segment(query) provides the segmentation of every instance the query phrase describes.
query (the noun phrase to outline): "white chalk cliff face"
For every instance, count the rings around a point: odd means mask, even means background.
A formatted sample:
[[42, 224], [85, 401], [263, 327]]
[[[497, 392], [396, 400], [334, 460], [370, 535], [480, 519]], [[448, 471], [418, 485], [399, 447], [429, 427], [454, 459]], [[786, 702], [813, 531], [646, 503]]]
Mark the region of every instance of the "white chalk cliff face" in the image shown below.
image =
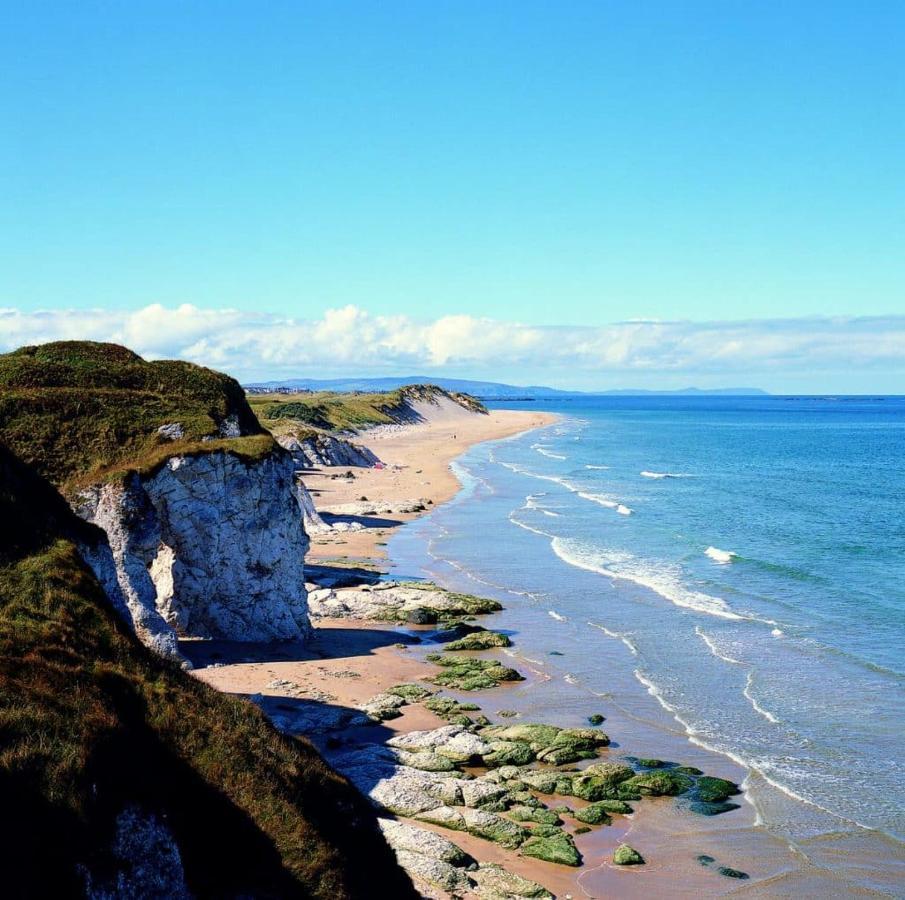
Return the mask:
[[293, 476], [295, 467], [290, 455], [278, 450], [262, 460], [250, 463], [226, 452], [171, 457], [161, 469], [149, 476], [131, 475], [125, 482], [97, 485], [82, 493], [76, 512], [105, 531], [109, 542], [109, 559], [105, 548], [83, 548], [83, 552], [118, 607], [125, 609], [135, 631], [144, 642], [165, 655], [177, 656], [176, 635], [246, 641], [301, 639], [309, 632], [303, 560], [308, 544]]

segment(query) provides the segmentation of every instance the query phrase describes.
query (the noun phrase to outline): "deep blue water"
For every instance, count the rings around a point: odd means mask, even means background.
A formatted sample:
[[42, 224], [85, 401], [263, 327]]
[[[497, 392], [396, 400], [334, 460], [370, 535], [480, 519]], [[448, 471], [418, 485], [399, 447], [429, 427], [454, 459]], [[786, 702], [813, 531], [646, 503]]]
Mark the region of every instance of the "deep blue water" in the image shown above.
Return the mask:
[[[562, 413], [558, 424], [508, 440], [476, 446], [457, 463], [467, 490], [400, 538], [402, 551], [430, 533], [430, 554], [486, 582], [508, 587], [542, 610], [546, 630], [567, 626], [575, 678], [604, 692], [615, 673], [599, 663], [602, 643], [617, 641], [621, 666], [698, 742], [754, 769], [772, 789], [828, 819], [820, 828], [867, 826], [900, 836], [905, 835], [905, 691], [905, 398], [728, 398], [586, 397], [567, 400], [491, 405]], [[778, 815], [776, 803], [764, 802], [765, 816]]]

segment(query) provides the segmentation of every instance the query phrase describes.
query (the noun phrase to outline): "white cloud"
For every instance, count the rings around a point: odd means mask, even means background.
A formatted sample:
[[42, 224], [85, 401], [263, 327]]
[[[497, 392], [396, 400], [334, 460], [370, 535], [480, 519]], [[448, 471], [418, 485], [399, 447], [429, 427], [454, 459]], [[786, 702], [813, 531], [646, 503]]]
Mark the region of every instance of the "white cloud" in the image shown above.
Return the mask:
[[312, 321], [230, 309], [202, 309], [186, 303], [175, 308], [154, 304], [135, 311], [102, 310], [54, 310], [27, 312], [12, 308], [0, 309], [0, 352], [26, 344], [63, 339], [89, 339], [121, 342], [149, 358], [171, 357], [191, 360], [245, 377], [335, 374], [339, 372], [415, 374], [419, 369], [492, 372], [559, 373], [558, 383], [580, 382], [605, 373], [618, 373], [628, 379], [657, 373], [720, 376], [737, 383], [753, 383], [758, 373], [828, 371], [880, 368], [900, 370], [905, 366], [905, 316], [697, 322], [625, 321], [598, 327], [537, 326], [462, 315], [445, 316], [432, 321], [419, 321], [403, 316], [378, 316], [354, 306], [328, 310]]

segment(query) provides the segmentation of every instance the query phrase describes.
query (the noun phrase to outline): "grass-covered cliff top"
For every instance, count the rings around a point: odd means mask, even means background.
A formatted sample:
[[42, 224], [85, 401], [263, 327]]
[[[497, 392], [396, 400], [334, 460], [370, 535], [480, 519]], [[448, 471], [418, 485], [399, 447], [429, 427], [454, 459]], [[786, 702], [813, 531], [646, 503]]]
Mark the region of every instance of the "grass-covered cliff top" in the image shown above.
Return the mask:
[[[0, 441], [65, 490], [130, 469], [151, 470], [170, 455], [223, 449], [255, 459], [273, 450], [273, 441], [254, 415], [239, 384], [227, 375], [183, 361], [146, 361], [128, 349], [114, 344], [74, 341], [24, 347], [0, 357]], [[182, 435], [175, 441], [157, 431], [162, 425], [180, 425]], [[220, 438], [221, 425], [232, 422], [240, 437]]]
[[302, 392], [295, 394], [251, 394], [247, 399], [260, 420], [277, 433], [284, 431], [290, 421], [297, 428], [299, 424], [326, 431], [355, 431], [374, 426], [412, 421], [411, 404], [422, 401], [435, 402], [441, 398], [448, 398], [470, 412], [487, 413], [486, 409], [480, 401], [466, 394], [447, 391], [435, 385], [418, 384], [383, 393], [335, 392]]
[[74, 517], [58, 492], [0, 446], [0, 784], [5, 820], [3, 887], [6, 896], [63, 897], [84, 895], [83, 866], [95, 880], [114, 879], [122, 864], [111, 851], [116, 816], [131, 805], [166, 822], [178, 845], [189, 891], [197, 897], [228, 896], [340, 898], [376, 896], [413, 898], [412, 889], [374, 826], [373, 812], [364, 799], [327, 765], [308, 742], [279, 735], [255, 706], [219, 693], [148, 651], [119, 623], [96, 580], [81, 561], [72, 538], [92, 529]]

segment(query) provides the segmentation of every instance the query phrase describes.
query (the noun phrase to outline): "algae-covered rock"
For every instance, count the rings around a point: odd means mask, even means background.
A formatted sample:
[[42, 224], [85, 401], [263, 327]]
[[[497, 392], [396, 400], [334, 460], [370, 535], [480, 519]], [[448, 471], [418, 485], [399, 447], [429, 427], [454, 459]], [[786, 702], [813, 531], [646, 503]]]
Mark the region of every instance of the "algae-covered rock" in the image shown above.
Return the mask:
[[480, 630], [468, 634], [463, 637], [448, 643], [443, 647], [444, 651], [478, 651], [494, 648], [511, 646], [511, 640], [504, 634], [487, 630]]
[[547, 770], [536, 770], [522, 773], [521, 779], [531, 788], [543, 794], [551, 794], [556, 793], [557, 781], [562, 778], [561, 773]]
[[602, 780], [608, 784], [614, 786], [633, 777], [635, 773], [631, 767], [623, 763], [607, 761], [609, 762], [596, 763], [589, 766], [581, 772], [585, 775], [592, 775]]
[[483, 731], [483, 736], [487, 739], [491, 738], [506, 741], [520, 741], [528, 744], [536, 751], [542, 750], [552, 745], [562, 730], [561, 728], [552, 725], [529, 723], [521, 723], [517, 724], [494, 726]]
[[556, 833], [542, 834], [532, 834], [521, 846], [519, 851], [521, 855], [527, 856], [558, 864], [576, 867], [581, 865], [582, 858], [574, 843], [572, 836], [560, 830], [556, 830]]
[[444, 837], [426, 829], [422, 829], [396, 820], [380, 818], [378, 824], [387, 842], [394, 851], [407, 851], [415, 853], [425, 854], [453, 865], [460, 866], [465, 865], [470, 861], [468, 855], [456, 845]]
[[495, 864], [483, 862], [477, 869], [470, 872], [470, 876], [475, 885], [474, 892], [482, 900], [519, 900], [524, 897], [533, 900], [553, 900], [553, 895], [539, 884], [510, 872]]
[[664, 767], [666, 764], [663, 760], [652, 758], [638, 758], [637, 761], [640, 766], [644, 768], [652, 768], [652, 769]]
[[506, 741], [490, 740], [489, 745], [491, 752], [484, 757], [485, 764], [490, 767], [503, 766], [516, 766], [525, 765], [531, 762], [535, 755], [529, 745], [518, 741]]
[[451, 724], [427, 731], [415, 731], [395, 736], [387, 741], [388, 746], [396, 749], [414, 751], [431, 750], [452, 760], [459, 763], [479, 762], [484, 755], [490, 751], [489, 745], [478, 736], [467, 731], [463, 726]]
[[456, 770], [455, 762], [447, 757], [429, 750], [419, 751], [409, 751], [399, 750], [398, 755], [399, 762], [403, 765], [428, 772], [447, 772]]
[[699, 800], [707, 802], [718, 802], [726, 800], [728, 797], [739, 793], [740, 789], [735, 783], [721, 778], [701, 776], [695, 784], [695, 794]]
[[545, 825], [561, 825], [562, 821], [554, 811], [541, 807], [531, 807], [522, 805], [518, 805], [509, 809], [508, 813], [510, 817], [519, 822], [530, 822]]
[[711, 856], [705, 854], [701, 854], [696, 857], [698, 863], [703, 866], [708, 866], [715, 862], [715, 858]]
[[481, 707], [472, 703], [462, 703], [450, 697], [440, 696], [432, 696], [423, 703], [425, 707], [439, 716], [448, 720], [458, 717], [467, 712], [479, 711]]
[[509, 793], [503, 786], [476, 779], [471, 781], [463, 782], [460, 787], [464, 805], [475, 808], [482, 807], [497, 803]]
[[385, 693], [399, 697], [410, 703], [418, 702], [426, 698], [431, 696], [434, 692], [417, 683], [401, 683], [393, 686], [387, 689]]
[[590, 825], [611, 824], [612, 820], [607, 809], [600, 803], [593, 803], [585, 807], [577, 810], [573, 813], [573, 817], [580, 822]]
[[[613, 798], [615, 787], [605, 779], [595, 775], [582, 775], [575, 776], [571, 780], [569, 794], [588, 801], [596, 801]], [[564, 793], [562, 790], [557, 793]]]
[[677, 766], [672, 770], [675, 772], [686, 775], [698, 776], [703, 775], [702, 770], [691, 766]]
[[624, 782], [622, 785], [643, 795], [658, 796], [677, 796], [686, 792], [694, 785], [690, 777], [678, 774], [672, 770], [647, 772], [637, 775]]
[[616, 848], [613, 854], [613, 860], [614, 864], [622, 866], [629, 865], [638, 865], [646, 863], [640, 853], [628, 845], [623, 843]]
[[601, 724], [605, 721], [605, 717], [599, 713], [595, 713], [588, 717], [588, 722], [593, 726], [597, 726]]
[[579, 835], [591, 832], [593, 829], [588, 826], [583, 825], [574, 829], [573, 834], [575, 835]]
[[381, 721], [398, 717], [402, 714], [398, 710], [408, 702], [402, 697], [388, 692], [384, 692], [370, 698], [359, 708], [374, 720]]
[[487, 660], [475, 658], [454, 658], [432, 655], [427, 658], [445, 669], [430, 680], [439, 686], [468, 691], [489, 689], [505, 682], [525, 680], [515, 669], [504, 666], [496, 660]]
[[633, 809], [628, 803], [623, 800], [617, 799], [605, 799], [596, 802], [594, 805], [599, 807], [608, 813], [613, 814], [620, 814], [625, 815], [633, 813]]
[[529, 832], [525, 828], [510, 820], [494, 813], [483, 810], [470, 809], [466, 807], [462, 811], [466, 832], [493, 842], [508, 849], [514, 849], [520, 846], [528, 836]]

